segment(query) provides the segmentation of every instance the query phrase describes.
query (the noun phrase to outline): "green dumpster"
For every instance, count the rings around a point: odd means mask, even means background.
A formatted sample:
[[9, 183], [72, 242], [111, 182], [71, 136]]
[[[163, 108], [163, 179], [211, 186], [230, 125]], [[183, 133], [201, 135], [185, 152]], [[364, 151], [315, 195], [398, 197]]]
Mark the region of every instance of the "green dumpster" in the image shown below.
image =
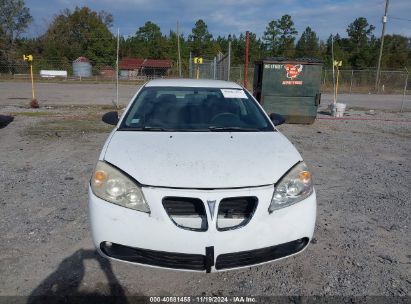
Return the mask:
[[255, 66], [253, 88], [253, 93], [255, 97], [260, 103], [268, 114], [275, 113], [281, 114], [285, 118], [287, 123], [293, 123], [310, 124], [314, 122], [317, 114], [317, 109], [321, 99], [320, 86], [321, 82], [322, 62], [316, 59], [309, 59], [305, 58], [301, 59], [273, 58], [260, 60], [255, 62]]

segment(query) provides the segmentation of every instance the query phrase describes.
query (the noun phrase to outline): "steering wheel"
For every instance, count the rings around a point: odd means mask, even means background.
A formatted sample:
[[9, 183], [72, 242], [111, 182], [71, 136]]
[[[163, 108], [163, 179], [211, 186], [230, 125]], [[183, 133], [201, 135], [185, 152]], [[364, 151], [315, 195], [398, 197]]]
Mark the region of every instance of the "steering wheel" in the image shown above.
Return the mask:
[[221, 125], [227, 124], [230, 125], [238, 125], [238, 124], [240, 121], [238, 116], [232, 113], [228, 112], [224, 112], [216, 115], [212, 118], [210, 123], [212, 124]]

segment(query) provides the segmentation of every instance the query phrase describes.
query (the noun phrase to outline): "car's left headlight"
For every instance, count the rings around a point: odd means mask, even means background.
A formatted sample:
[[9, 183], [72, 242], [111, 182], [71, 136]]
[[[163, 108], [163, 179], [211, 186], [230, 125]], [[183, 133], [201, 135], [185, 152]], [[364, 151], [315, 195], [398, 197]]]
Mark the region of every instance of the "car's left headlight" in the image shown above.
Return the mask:
[[129, 177], [114, 167], [100, 160], [97, 164], [90, 182], [93, 193], [98, 197], [108, 202], [139, 211], [150, 213], [149, 207], [139, 186]]
[[301, 162], [294, 166], [278, 183], [275, 188], [271, 203], [269, 207], [269, 212], [286, 207], [301, 201], [311, 195], [313, 191], [313, 187], [311, 174], [308, 169], [305, 163]]

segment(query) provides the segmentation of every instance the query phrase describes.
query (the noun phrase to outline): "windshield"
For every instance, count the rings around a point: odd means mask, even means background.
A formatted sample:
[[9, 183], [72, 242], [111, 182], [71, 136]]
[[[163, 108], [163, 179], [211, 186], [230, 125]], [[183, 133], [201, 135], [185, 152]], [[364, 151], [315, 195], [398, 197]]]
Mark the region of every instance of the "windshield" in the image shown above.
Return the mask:
[[252, 100], [248, 93], [241, 89], [195, 88], [157, 87], [145, 87], [140, 92], [133, 103], [122, 122], [119, 130], [154, 131], [226, 131], [239, 132], [274, 131], [274, 129], [254, 100]]

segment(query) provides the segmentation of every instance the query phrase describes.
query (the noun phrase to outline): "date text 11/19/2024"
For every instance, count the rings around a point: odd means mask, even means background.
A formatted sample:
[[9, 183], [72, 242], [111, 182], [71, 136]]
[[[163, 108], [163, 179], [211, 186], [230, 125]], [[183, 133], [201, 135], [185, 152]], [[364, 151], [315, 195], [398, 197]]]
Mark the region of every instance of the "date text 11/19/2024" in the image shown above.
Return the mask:
[[162, 297], [150, 297], [149, 300], [150, 303], [256, 303], [256, 298], [247, 296], [232, 296], [228, 297], [224, 296], [196, 296], [192, 297], [188, 296], [166, 296]]

